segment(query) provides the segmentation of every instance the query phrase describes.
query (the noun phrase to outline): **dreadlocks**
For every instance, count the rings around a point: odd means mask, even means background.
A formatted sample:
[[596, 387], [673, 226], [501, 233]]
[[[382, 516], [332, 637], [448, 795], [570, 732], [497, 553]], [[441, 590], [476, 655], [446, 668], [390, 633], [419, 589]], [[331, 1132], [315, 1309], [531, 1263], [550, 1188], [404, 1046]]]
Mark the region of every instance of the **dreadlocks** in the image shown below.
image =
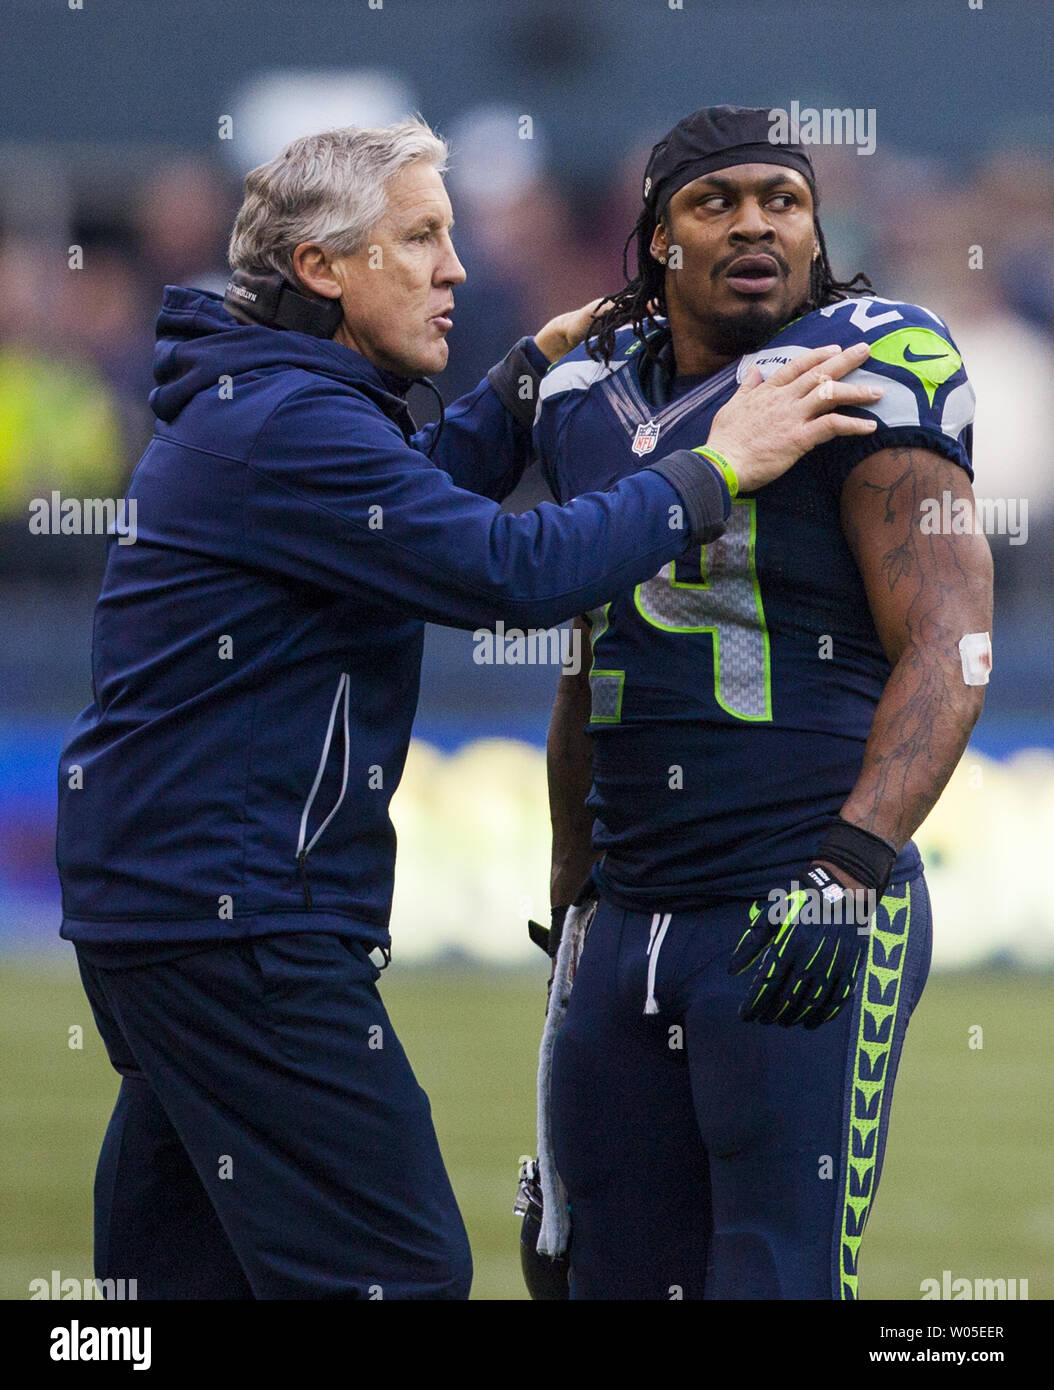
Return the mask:
[[[645, 206], [623, 247], [622, 268], [627, 282], [623, 288], [604, 302], [609, 306], [597, 316], [586, 343], [588, 355], [607, 366], [614, 351], [616, 331], [627, 323], [632, 325], [634, 336], [641, 341], [646, 355], [657, 361], [664, 335], [654, 333], [656, 316], [665, 316], [665, 267], [652, 256], [650, 249], [658, 220], [653, 210]], [[864, 272], [858, 272], [848, 281], [836, 281], [831, 267], [824, 237], [818, 218], [814, 218], [814, 228], [820, 253], [810, 266], [810, 284], [806, 312], [821, 308], [861, 290], [874, 292], [871, 282]], [[635, 238], [637, 247], [637, 274], [631, 280], [628, 267], [629, 247]]]

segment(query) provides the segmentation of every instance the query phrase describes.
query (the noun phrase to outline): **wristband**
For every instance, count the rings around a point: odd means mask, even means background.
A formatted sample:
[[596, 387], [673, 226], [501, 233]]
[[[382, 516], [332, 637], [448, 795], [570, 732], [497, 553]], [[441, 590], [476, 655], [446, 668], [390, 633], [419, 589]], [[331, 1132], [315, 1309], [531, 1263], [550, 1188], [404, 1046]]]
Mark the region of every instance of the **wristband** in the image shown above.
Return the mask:
[[[542, 377], [550, 364], [532, 338], [522, 338], [509, 352], [503, 360], [488, 371], [487, 379], [502, 405], [518, 424], [528, 430], [533, 428], [539, 386]], [[521, 392], [525, 376], [530, 382], [530, 391], [525, 398]]]
[[722, 475], [733, 499], [737, 496], [739, 489], [739, 484], [737, 476], [729, 460], [717, 450], [707, 446], [701, 446], [691, 451], [704, 457], [714, 465]]
[[898, 855], [896, 847], [881, 837], [850, 823], [839, 817], [828, 827], [823, 840], [813, 857], [814, 861], [824, 861], [845, 871], [881, 898], [885, 891]]

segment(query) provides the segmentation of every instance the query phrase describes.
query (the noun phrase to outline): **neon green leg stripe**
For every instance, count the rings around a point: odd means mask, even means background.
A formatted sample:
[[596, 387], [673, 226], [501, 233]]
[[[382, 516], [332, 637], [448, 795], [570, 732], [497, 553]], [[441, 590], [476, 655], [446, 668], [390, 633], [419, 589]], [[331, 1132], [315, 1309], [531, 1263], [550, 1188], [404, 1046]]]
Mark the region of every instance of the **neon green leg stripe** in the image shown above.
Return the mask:
[[[878, 1134], [887, 1100], [885, 1092], [896, 1012], [907, 951], [910, 922], [910, 885], [904, 885], [901, 896], [886, 895], [880, 902], [870, 936], [864, 977], [860, 985], [862, 1001], [853, 1062], [853, 1081], [840, 1240], [839, 1270], [842, 1300], [857, 1299], [857, 1263], [860, 1244], [874, 1193], [878, 1148]], [[878, 925], [884, 919], [889, 919], [886, 928]]]

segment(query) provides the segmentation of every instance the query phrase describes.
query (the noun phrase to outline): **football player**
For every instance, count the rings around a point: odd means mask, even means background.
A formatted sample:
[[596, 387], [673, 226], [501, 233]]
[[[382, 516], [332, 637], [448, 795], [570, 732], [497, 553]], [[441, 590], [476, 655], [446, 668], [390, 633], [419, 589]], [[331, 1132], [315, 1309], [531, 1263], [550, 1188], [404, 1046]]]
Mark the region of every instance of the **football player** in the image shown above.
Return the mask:
[[[819, 343], [867, 343], [870, 357], [847, 381], [873, 386], [875, 432], [815, 447], [793, 471], [754, 496], [739, 490], [725, 534], [578, 620], [592, 645], [592, 669], [561, 678], [548, 739], [555, 926], [589, 874], [599, 898], [553, 1053], [550, 1100], [554, 1162], [569, 1201], [571, 1298], [855, 1299], [861, 1235], [879, 1182], [893, 1085], [906, 1027], [927, 978], [931, 919], [920, 857], [910, 838], [948, 782], [980, 711], [990, 662], [991, 559], [983, 533], [941, 534], [926, 526], [926, 499], [971, 499], [972, 388], [947, 325], [930, 309], [873, 296], [864, 277], [835, 281], [819, 224], [816, 179], [804, 148], [772, 142], [767, 111], [716, 106], [687, 116], [651, 152], [636, 231], [637, 270], [583, 345], [549, 370], [540, 390], [535, 443], [557, 500], [609, 487], [659, 450], [691, 446], [752, 367], [766, 376]], [[735, 459], [719, 460], [734, 481]]]

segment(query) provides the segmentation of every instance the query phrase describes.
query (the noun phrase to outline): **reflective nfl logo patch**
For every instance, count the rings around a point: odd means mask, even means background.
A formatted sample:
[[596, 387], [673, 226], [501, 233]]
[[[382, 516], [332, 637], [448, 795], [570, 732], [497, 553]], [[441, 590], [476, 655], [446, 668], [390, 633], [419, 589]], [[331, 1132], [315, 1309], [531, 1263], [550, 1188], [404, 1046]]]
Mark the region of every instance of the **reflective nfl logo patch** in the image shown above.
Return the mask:
[[635, 455], [640, 456], [650, 452], [654, 449], [660, 432], [659, 428], [653, 420], [646, 424], [642, 424], [638, 426], [632, 445], [632, 451]]

